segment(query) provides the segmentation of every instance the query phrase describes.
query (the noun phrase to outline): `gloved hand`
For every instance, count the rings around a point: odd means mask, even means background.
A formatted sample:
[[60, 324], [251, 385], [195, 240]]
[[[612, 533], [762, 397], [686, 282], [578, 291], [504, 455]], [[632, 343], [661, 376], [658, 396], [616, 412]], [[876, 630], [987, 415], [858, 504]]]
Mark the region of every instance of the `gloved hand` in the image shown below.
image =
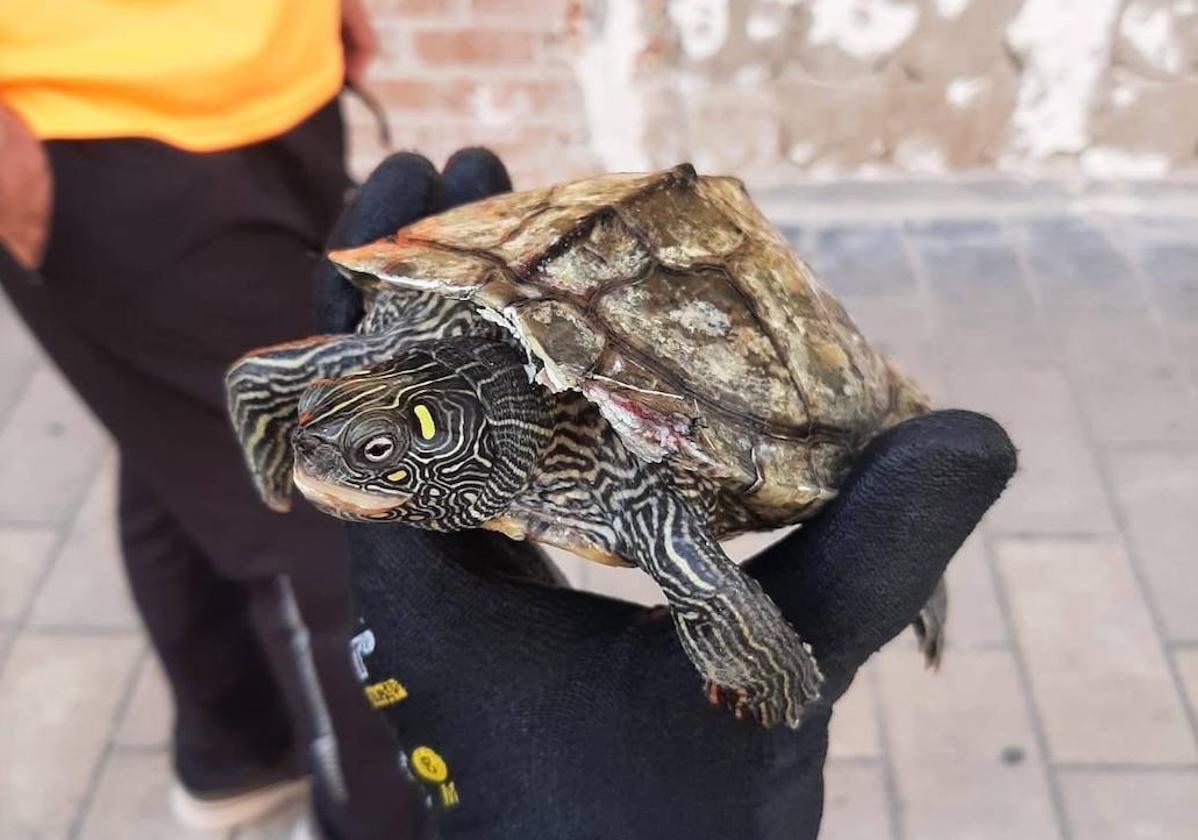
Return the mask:
[[[819, 516], [745, 566], [813, 647], [827, 681], [797, 731], [758, 728], [708, 704], [667, 613], [559, 586], [539, 549], [484, 530], [445, 534], [394, 525], [349, 525], [357, 628], [353, 653], [368, 697], [392, 725], [403, 747], [398, 757], [426, 793], [441, 838], [641, 840], [645, 838], [814, 838], [819, 828], [828, 725], [834, 705], [867, 658], [914, 620], [961, 543], [1001, 492], [1015, 468], [1015, 452], [1004, 431], [988, 417], [948, 410], [909, 421], [881, 435], [866, 449], [835, 501]], [[441, 176], [421, 157], [399, 154], [387, 160], [366, 183], [334, 233], [333, 246], [364, 243], [441, 209], [511, 187], [500, 162], [483, 150], [455, 154]], [[355, 292], [326, 265], [323, 280], [323, 328], [349, 332], [361, 311]], [[914, 649], [911, 668], [921, 667]]]

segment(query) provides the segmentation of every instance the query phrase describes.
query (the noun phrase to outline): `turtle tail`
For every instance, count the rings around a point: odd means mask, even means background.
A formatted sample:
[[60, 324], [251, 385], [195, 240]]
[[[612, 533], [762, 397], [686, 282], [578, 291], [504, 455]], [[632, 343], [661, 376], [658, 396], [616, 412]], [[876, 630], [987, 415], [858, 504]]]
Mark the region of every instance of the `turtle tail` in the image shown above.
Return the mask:
[[945, 631], [947, 619], [948, 595], [945, 580], [941, 578], [933, 593], [912, 624], [918, 640], [920, 648], [924, 655], [927, 667], [934, 670], [938, 669], [945, 647]]

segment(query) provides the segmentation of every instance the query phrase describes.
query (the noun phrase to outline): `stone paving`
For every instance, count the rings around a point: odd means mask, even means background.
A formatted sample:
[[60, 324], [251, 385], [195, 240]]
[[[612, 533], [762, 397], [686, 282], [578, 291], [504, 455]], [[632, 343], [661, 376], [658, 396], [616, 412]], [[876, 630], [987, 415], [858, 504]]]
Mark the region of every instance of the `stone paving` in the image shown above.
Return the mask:
[[[939, 674], [924, 673], [908, 636], [898, 640], [869, 663], [836, 713], [827, 776], [826, 840], [1007, 840], [1115, 840], [1198, 837], [1198, 222], [1198, 189], [1134, 187], [1071, 191], [1047, 184], [960, 182], [890, 186], [826, 185], [763, 195], [763, 202], [864, 328], [942, 404], [989, 411], [1005, 424], [1022, 452], [1020, 475], [950, 567], [952, 644]], [[168, 696], [125, 591], [112, 525], [114, 457], [106, 439], [4, 306], [0, 309], [0, 838], [218, 838], [179, 830], [166, 811]], [[649, 602], [658, 595], [640, 573], [569, 562], [565, 567], [575, 584]], [[235, 835], [243, 840], [285, 837], [292, 813]]]

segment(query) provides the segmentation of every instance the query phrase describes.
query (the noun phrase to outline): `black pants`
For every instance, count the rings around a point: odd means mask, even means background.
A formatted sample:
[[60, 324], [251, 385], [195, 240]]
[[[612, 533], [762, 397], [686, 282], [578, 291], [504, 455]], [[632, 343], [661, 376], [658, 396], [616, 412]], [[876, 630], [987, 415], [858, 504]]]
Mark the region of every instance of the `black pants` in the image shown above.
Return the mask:
[[347, 566], [342, 527], [296, 501], [296, 511], [286, 517], [269, 511], [256, 499], [225, 413], [222, 376], [231, 362], [249, 349], [312, 333], [312, 269], [347, 189], [341, 120], [334, 102], [296, 128], [274, 140], [220, 153], [194, 154], [148, 140], [56, 141], [47, 144], [55, 180], [54, 215], [41, 287], [5, 275], [5, 290], [41, 343], [118, 442], [121, 456], [120, 531], [132, 592], [175, 694], [177, 767], [190, 786], [211, 789], [229, 785], [296, 749], [314, 763], [323, 810], [347, 838], [403, 837], [410, 806], [389, 734], [368, 707], [350, 668]]

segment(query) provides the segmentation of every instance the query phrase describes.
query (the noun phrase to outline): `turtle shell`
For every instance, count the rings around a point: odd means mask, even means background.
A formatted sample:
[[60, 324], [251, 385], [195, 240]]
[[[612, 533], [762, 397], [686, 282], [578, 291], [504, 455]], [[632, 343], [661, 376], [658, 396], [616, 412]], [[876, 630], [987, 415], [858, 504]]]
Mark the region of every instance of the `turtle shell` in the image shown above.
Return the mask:
[[926, 408], [923, 398], [868, 345], [838, 302], [817, 284], [811, 272], [751, 202], [741, 182], [732, 178], [699, 176], [685, 164], [660, 173], [607, 175], [541, 189], [500, 195], [424, 219], [381, 241], [330, 255], [348, 276], [378, 292], [390, 288], [422, 289], [473, 302], [485, 317], [503, 324], [524, 345], [537, 369], [536, 380], [554, 392], [577, 390], [591, 400], [637, 456], [712, 478], [743, 500], [747, 508], [771, 521], [792, 521], [833, 495], [856, 449], [881, 428]]

